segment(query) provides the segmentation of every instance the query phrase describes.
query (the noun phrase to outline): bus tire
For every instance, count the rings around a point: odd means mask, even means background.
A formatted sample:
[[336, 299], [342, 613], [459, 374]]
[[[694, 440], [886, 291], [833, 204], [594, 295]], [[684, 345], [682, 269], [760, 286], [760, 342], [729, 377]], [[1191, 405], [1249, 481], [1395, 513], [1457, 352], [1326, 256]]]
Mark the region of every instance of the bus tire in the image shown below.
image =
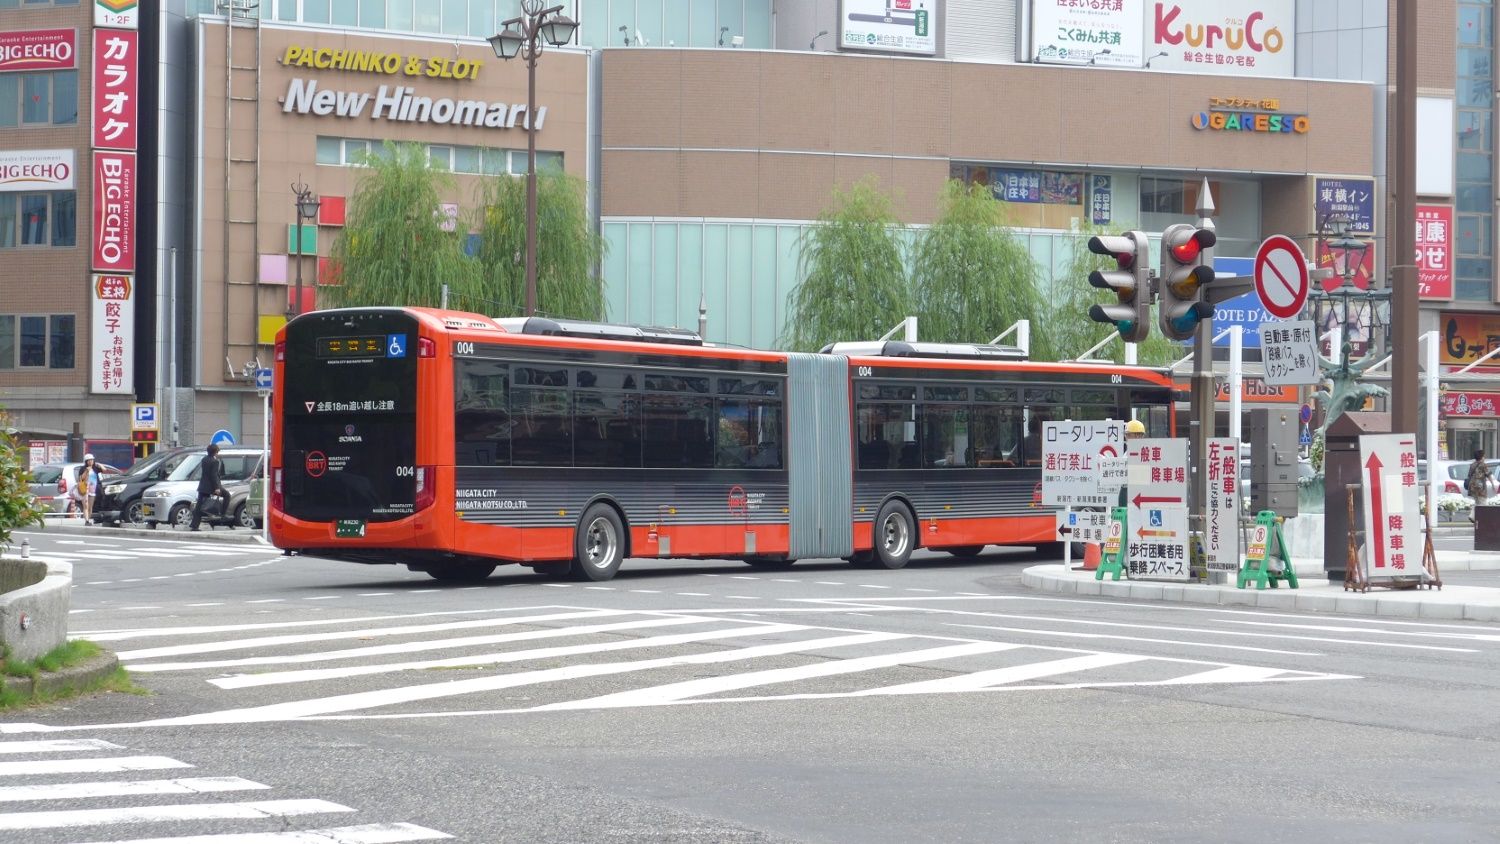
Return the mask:
[[941, 549], [946, 553], [955, 557], [970, 558], [975, 557], [982, 553], [987, 546], [981, 545], [974, 545], [972, 546], [965, 546], [953, 547]]
[[874, 523], [874, 555], [873, 562], [875, 567], [893, 570], [903, 568], [909, 560], [916, 541], [916, 533], [913, 516], [905, 504], [897, 500], [889, 500], [881, 508]]
[[496, 564], [477, 562], [466, 562], [464, 563], [452, 563], [435, 566], [426, 570], [430, 577], [443, 582], [476, 582], [486, 580], [496, 569]]
[[575, 533], [575, 555], [572, 565], [572, 573], [577, 580], [599, 582], [613, 578], [623, 561], [624, 549], [624, 527], [617, 512], [606, 504], [598, 503], [587, 508]]

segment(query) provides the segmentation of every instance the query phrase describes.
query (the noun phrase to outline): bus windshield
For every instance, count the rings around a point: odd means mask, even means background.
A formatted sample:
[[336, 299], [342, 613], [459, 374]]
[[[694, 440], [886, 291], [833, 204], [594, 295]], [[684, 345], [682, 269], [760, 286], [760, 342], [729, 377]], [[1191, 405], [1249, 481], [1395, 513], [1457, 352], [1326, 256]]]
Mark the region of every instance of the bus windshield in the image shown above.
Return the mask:
[[289, 516], [312, 521], [358, 520], [387, 521], [408, 517], [415, 511], [417, 324], [413, 317], [398, 310], [375, 309], [356, 312], [335, 311], [307, 314], [287, 327], [283, 381], [281, 462], [284, 474], [284, 507]]

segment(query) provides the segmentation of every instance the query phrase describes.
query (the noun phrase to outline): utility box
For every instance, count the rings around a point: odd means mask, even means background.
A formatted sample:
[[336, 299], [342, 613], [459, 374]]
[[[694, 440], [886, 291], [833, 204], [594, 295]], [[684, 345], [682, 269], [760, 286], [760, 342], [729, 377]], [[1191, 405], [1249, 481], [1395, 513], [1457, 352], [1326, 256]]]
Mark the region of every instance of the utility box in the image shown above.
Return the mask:
[[1250, 440], [1250, 453], [1251, 513], [1270, 510], [1285, 518], [1295, 517], [1298, 512], [1298, 434], [1299, 420], [1295, 409], [1256, 408], [1251, 411]]
[[[1346, 575], [1350, 524], [1348, 512], [1348, 485], [1362, 483], [1359, 461], [1359, 437], [1365, 435], [1391, 433], [1390, 413], [1354, 411], [1341, 414], [1325, 432], [1324, 480], [1325, 496], [1324, 568], [1330, 582], [1342, 582]], [[1356, 500], [1355, 519], [1359, 520], [1361, 511]]]

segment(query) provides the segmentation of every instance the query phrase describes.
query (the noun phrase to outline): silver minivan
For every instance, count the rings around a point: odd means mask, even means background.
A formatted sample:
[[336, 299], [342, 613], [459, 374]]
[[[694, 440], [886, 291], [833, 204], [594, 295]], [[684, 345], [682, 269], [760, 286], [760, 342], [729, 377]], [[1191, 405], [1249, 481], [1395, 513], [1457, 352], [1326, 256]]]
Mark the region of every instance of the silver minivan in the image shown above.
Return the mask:
[[[165, 480], [147, 489], [142, 498], [142, 511], [147, 527], [155, 528], [158, 523], [167, 523], [174, 527], [185, 528], [191, 524], [193, 508], [197, 500], [197, 487], [205, 451], [186, 456]], [[231, 514], [233, 525], [243, 527], [255, 527], [254, 518], [245, 512], [244, 504], [248, 496], [250, 481], [255, 475], [262, 457], [261, 449], [228, 447], [221, 449], [218, 456], [223, 464], [223, 486], [231, 497], [227, 513]]]

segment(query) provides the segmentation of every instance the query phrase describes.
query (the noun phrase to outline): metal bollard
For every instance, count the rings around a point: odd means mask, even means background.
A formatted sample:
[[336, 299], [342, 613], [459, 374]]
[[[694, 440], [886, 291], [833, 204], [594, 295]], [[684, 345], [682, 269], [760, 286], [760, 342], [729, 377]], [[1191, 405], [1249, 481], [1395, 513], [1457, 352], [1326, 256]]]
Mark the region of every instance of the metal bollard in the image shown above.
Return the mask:
[[24, 538], [21, 544], [20, 554], [21, 560], [29, 560], [30, 548], [29, 538]]

